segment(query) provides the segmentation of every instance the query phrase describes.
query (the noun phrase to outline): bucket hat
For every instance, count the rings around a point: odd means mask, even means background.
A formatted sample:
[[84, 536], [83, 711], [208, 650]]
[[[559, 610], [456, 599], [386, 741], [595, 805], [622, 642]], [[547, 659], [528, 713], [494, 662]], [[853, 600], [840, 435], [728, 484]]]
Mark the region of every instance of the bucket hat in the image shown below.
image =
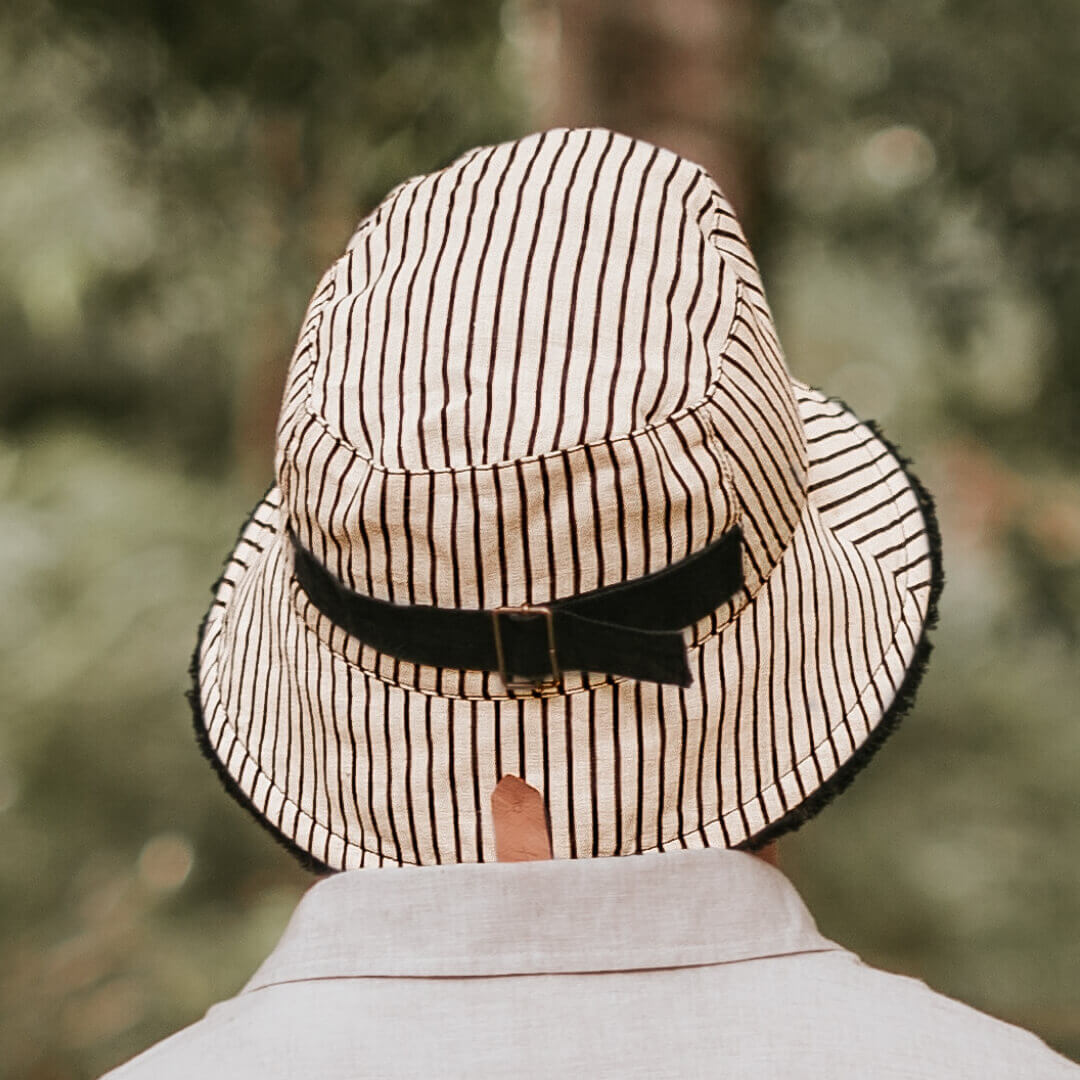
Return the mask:
[[401, 183], [362, 223], [313, 293], [291, 361], [277, 433], [276, 481], [246, 523], [215, 590], [193, 661], [196, 731], [230, 791], [310, 866], [337, 869], [494, 860], [489, 798], [502, 775], [517, 775], [544, 794], [555, 858], [601, 857], [675, 848], [756, 846], [809, 818], [852, 778], [910, 703], [929, 649], [926, 639], [942, 577], [931, 501], [893, 448], [842, 404], [792, 378], [786, 367], [756, 265], [730, 205], [705, 170], [660, 147], [601, 129], [556, 130], [469, 152], [443, 170]]

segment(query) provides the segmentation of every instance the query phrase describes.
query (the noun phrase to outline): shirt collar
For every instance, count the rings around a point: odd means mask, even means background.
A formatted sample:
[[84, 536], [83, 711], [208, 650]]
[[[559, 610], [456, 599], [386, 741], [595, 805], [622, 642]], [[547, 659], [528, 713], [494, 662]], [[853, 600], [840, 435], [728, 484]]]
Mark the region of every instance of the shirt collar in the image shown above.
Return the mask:
[[320, 882], [304, 894], [277, 947], [246, 987], [248, 991], [281, 982], [330, 977], [394, 976], [433, 977], [611, 971], [720, 963], [840, 948], [822, 937], [794, 888], [781, 873], [755, 857], [736, 851], [703, 850], [598, 859], [344, 871]]

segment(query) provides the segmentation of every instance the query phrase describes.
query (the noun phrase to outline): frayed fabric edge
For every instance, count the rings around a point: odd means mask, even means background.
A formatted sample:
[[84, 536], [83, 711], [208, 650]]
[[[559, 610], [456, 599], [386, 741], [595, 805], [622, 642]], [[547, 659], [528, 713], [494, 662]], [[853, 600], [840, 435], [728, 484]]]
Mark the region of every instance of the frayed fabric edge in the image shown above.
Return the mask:
[[[904, 678], [891, 705], [863, 743], [831, 777], [783, 817], [737, 846], [738, 850], [755, 852], [782, 836], [798, 829], [843, 793], [900, 724], [913, 706], [933, 649], [928, 633], [938, 625], [938, 606], [945, 579], [943, 564], [941, 535], [933, 498], [910, 467], [911, 461], [884, 435], [876, 421], [858, 420], [886, 447], [898, 463], [914, 493], [925, 523], [931, 563], [930, 593], [921, 635]], [[859, 415], [838, 398], [828, 397], [829, 401], [839, 405], [853, 416]]]
[[[212, 604], [200, 622], [195, 647], [189, 667], [191, 686], [186, 695], [192, 710], [192, 719], [197, 743], [203, 755], [211, 765], [229, 795], [282, 847], [298, 860], [304, 869], [318, 875], [325, 875], [337, 872], [289, 838], [262, 813], [228, 770], [211, 741], [202, 705], [200, 671], [203, 641], [213, 606]], [[241, 526], [223, 566], [227, 566], [235, 550], [266, 498], [273, 489], [272, 484], [258, 501]], [[216, 596], [222, 580], [220, 575], [211, 587], [211, 593]]]

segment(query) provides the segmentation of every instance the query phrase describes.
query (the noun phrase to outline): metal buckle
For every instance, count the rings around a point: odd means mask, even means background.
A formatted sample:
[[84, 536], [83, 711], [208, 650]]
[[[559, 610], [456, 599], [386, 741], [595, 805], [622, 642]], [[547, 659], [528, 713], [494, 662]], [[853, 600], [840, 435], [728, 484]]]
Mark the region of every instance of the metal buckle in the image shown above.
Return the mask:
[[[534, 606], [526, 604], [515, 607], [499, 607], [492, 610], [492, 619], [499, 674], [507, 691], [512, 694], [528, 694], [534, 696], [550, 696], [559, 693], [561, 674], [557, 657], [552, 612], [549, 607], [540, 605]], [[543, 615], [546, 625], [551, 674], [541, 679], [525, 677], [515, 677], [507, 671], [499, 616], [511, 614], [522, 615]]]

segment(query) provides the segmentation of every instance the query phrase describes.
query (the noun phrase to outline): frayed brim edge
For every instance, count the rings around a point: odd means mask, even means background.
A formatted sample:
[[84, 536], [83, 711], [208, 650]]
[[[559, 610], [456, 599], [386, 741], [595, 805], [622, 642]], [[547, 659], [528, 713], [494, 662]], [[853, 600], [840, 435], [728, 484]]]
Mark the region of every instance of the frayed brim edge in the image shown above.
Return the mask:
[[[225, 789], [276, 842], [298, 860], [305, 869], [320, 876], [336, 872], [333, 868], [322, 862], [283, 833], [260, 811], [229, 771], [212, 744], [203, 712], [200, 673], [204, 635], [215, 605], [211, 604], [200, 623], [195, 646], [189, 668], [191, 683], [187, 696], [192, 712], [193, 725], [199, 749], [212, 766]], [[236, 547], [252, 522], [255, 515], [273, 489], [271, 485], [246, 518], [238, 531], [237, 538], [225, 562], [227, 566]], [[223, 579], [220, 575], [211, 587], [211, 593], [216, 596]]]
[[[910, 468], [911, 462], [882, 432], [877, 422], [859, 420], [886, 447], [898, 463], [914, 493], [925, 523], [931, 562], [930, 593], [921, 635], [904, 678], [891, 705], [861, 745], [833, 775], [786, 815], [737, 846], [739, 850], [755, 852], [784, 835], [796, 830], [814, 817], [850, 786], [855, 777], [869, 762], [910, 711], [913, 706], [933, 649], [928, 633], [937, 626], [939, 600], [945, 581], [940, 529], [932, 496]], [[857, 415], [841, 399], [825, 395], [829, 401], [839, 405], [852, 415]]]

